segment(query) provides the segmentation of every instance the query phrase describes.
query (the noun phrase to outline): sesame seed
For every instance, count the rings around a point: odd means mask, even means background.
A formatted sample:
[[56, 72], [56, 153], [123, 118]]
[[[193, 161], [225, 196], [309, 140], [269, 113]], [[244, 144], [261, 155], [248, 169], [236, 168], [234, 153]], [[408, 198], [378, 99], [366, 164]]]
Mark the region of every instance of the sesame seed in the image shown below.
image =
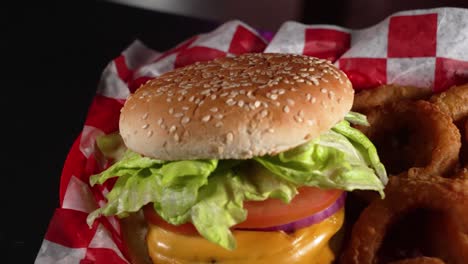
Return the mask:
[[312, 97], [310, 101], [311, 103], [315, 103], [316, 102], [316, 98], [314, 97]]
[[218, 110], [218, 108], [216, 107], [214, 107], [209, 110], [212, 112], [217, 112]]
[[326, 88], [322, 88], [319, 90], [323, 93], [326, 93], [327, 91], [327, 89]]
[[146, 124], [142, 126], [143, 129], [147, 129], [149, 126], [149, 124]]
[[189, 107], [188, 106], [184, 106], [183, 105], [182, 110], [185, 111], [189, 110]]
[[172, 125], [169, 130], [169, 133], [174, 133], [172, 132], [176, 131], [177, 127], [174, 125]]
[[159, 118], [157, 122], [158, 125], [161, 125], [163, 123], [163, 119], [161, 118]]
[[311, 97], [311, 95], [312, 94], [308, 93], [306, 95], [306, 100], [309, 101], [310, 101]]
[[298, 113], [298, 114], [300, 117], [304, 117], [304, 111], [302, 110], [301, 109]]
[[218, 146], [217, 149], [217, 150], [219, 154], [223, 153], [224, 149], [222, 146]]
[[168, 114], [173, 114], [174, 112], [174, 108], [170, 108], [168, 112], [170, 113]]
[[221, 122], [217, 122], [215, 125], [216, 128], [222, 127], [223, 125], [223, 123]]
[[229, 132], [228, 134], [227, 132], [226, 139], [226, 144], [228, 144], [232, 143], [233, 139], [234, 138], [233, 133]]
[[263, 118], [267, 116], [268, 114], [268, 110], [265, 109], [261, 111], [260, 116]]
[[269, 128], [268, 131], [270, 133], [274, 133], [274, 129], [273, 128]]
[[209, 115], [205, 115], [202, 119], [203, 122], [208, 122], [211, 118], [211, 116]]
[[174, 135], [174, 140], [177, 142], [179, 142], [180, 139], [178, 134], [176, 132]]
[[308, 121], [307, 119], [307, 123], [309, 126], [313, 126], [315, 124], [315, 120], [313, 119], [309, 119]]
[[243, 107], [244, 103], [244, 101], [243, 100], [239, 100], [237, 103], [237, 104], [239, 107]]
[[223, 117], [223, 115], [219, 113], [220, 114], [216, 114], [214, 117], [217, 119], [222, 119]]
[[147, 136], [150, 137], [153, 135], [153, 131], [151, 130], [147, 132]]
[[294, 120], [297, 122], [302, 123], [303, 122], [303, 118], [300, 117], [296, 115], [295, 117], [294, 115]]
[[230, 98], [226, 101], [226, 105], [227, 104], [230, 106], [232, 106], [236, 104], [236, 100], [235, 102], [232, 98]]
[[210, 98], [213, 100], [214, 100], [218, 97], [217, 96], [216, 94], [212, 94]]
[[179, 102], [183, 100], [184, 98], [184, 96], [180, 96], [180, 98], [179, 96], [177, 100], [179, 101]]
[[181, 113], [176, 113], [175, 112], [174, 117], [179, 118], [183, 116], [185, 114]]
[[289, 105], [293, 106], [295, 103], [296, 102], [292, 99], [289, 98], [286, 100]]
[[281, 95], [285, 93], [285, 89], [279, 89], [278, 91], [278, 95], [279, 94]]
[[166, 100], [167, 102], [171, 102], [172, 100], [172, 99], [168, 97]]
[[142, 117], [143, 120], [146, 120], [148, 117], [149, 113], [145, 113]]
[[189, 99], [190, 102], [193, 102], [195, 98], [196, 97], [192, 95]]
[[284, 106], [283, 109], [284, 112], [287, 113], [290, 111], [289, 107], [288, 106]]
[[181, 119], [181, 123], [184, 124], [188, 123], [190, 120], [190, 118], [186, 116]]
[[257, 101], [254, 102], [255, 109], [256, 108], [258, 108], [261, 104], [261, 102], [257, 100]]

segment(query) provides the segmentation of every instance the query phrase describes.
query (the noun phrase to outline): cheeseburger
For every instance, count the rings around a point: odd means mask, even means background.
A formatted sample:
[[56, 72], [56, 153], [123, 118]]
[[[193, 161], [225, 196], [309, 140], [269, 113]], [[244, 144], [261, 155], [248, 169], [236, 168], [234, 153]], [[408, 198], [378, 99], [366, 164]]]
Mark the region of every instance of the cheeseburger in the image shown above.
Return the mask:
[[[331, 263], [335, 258], [329, 242], [343, 225], [345, 192], [357, 189], [378, 191], [382, 196], [387, 177], [373, 144], [361, 133], [352, 127], [353, 123], [366, 124], [365, 116], [350, 111], [353, 101], [354, 91], [346, 75], [328, 61], [306, 56], [287, 54], [262, 54], [258, 53], [223, 58], [197, 63], [171, 71], [149, 81], [134, 92], [125, 103], [121, 111], [119, 129], [125, 152], [104, 171], [91, 177], [91, 184], [102, 184], [114, 177], [115, 183], [106, 197], [107, 203], [89, 215], [88, 224], [92, 224], [97, 217], [115, 215], [122, 219], [123, 232], [132, 260], [154, 263]], [[98, 142], [103, 150], [114, 141], [108, 138]], [[129, 221], [139, 214], [144, 216], [145, 222]]]

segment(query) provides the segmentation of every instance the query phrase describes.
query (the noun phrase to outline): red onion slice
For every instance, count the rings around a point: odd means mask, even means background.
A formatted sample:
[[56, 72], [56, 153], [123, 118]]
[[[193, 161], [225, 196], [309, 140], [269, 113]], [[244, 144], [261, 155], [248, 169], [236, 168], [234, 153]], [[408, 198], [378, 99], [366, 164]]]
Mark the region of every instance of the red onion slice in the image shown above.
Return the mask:
[[299, 229], [318, 223], [322, 221], [331, 216], [341, 209], [345, 205], [346, 192], [343, 193], [335, 202], [325, 209], [312, 215], [302, 219], [296, 221], [281, 225], [263, 228], [241, 228], [237, 230], [263, 231], [283, 231], [287, 233], [291, 233]]

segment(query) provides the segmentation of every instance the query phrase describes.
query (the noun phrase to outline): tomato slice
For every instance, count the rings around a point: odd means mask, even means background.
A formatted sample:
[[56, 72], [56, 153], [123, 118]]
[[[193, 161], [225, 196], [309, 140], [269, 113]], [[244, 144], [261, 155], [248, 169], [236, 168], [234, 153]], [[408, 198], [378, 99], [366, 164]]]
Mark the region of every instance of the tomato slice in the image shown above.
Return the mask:
[[[278, 199], [268, 199], [264, 201], [250, 201], [244, 202], [244, 207], [248, 212], [247, 220], [233, 227], [236, 228], [259, 228], [270, 227], [290, 223], [307, 217], [325, 209], [337, 200], [343, 192], [342, 190], [325, 190], [314, 187], [302, 187], [298, 189], [299, 192], [288, 205]], [[151, 223], [159, 226], [167, 230], [188, 235], [198, 234], [195, 228], [191, 223], [182, 224], [178, 226], [172, 225], [163, 220], [154, 210], [151, 204], [144, 207], [145, 218]]]
[[299, 193], [293, 199], [289, 204], [287, 204], [278, 199], [268, 199], [264, 201], [250, 201], [244, 202], [244, 207], [248, 212], [248, 217], [245, 221], [235, 226], [237, 228], [257, 228], [270, 227], [290, 223], [310, 216], [325, 209], [335, 202], [339, 198], [343, 191], [341, 190], [325, 190], [314, 187], [302, 187], [298, 189]]

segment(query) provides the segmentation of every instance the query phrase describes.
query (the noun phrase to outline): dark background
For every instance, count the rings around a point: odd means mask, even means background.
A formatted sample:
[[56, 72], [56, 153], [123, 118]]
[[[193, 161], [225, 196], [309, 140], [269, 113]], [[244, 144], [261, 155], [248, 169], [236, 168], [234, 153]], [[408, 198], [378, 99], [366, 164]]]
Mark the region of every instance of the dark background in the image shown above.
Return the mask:
[[[161, 51], [166, 50], [192, 35], [214, 29], [218, 22], [177, 16], [104, 2], [40, 3], [33, 2], [1, 10], [2, 28], [2, 80], [6, 79], [1, 88], [1, 129], [6, 148], [2, 148], [2, 165], [0, 180], [1, 205], [0, 248], [7, 254], [0, 256], [0, 263], [33, 263], [54, 210], [58, 206], [59, 178], [63, 164], [69, 149], [81, 130], [101, 73], [108, 62], [114, 58], [134, 40], [138, 38], [152, 48]], [[434, 1], [391, 1], [360, 0], [350, 1], [327, 0], [323, 1], [304, 1], [303, 13], [298, 20], [304, 23], [324, 23], [353, 28], [362, 28], [376, 23], [390, 14], [399, 10], [440, 6], [468, 6], [464, 1], [445, 1], [444, 5]]]

